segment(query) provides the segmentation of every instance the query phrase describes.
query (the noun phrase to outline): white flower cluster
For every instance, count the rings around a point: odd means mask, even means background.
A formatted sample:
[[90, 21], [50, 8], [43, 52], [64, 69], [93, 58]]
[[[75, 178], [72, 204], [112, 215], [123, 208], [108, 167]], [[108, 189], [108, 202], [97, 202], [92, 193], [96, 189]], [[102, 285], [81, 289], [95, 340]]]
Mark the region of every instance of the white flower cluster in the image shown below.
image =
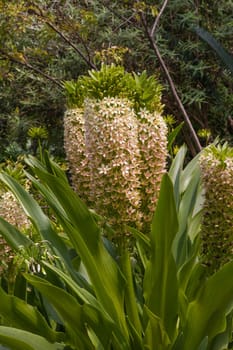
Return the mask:
[[143, 231], [147, 231], [150, 229], [150, 225], [158, 198], [162, 177], [166, 170], [167, 148], [167, 127], [162, 117], [158, 112], [150, 113], [143, 109], [139, 114], [138, 131], [138, 135], [140, 154], [140, 186], [141, 208], [143, 215]]
[[64, 146], [71, 176], [72, 185], [74, 189], [79, 195], [83, 199], [84, 199], [87, 205], [91, 205], [89, 195], [90, 191], [89, 187], [90, 187], [89, 173], [88, 158], [86, 157], [85, 142], [85, 131], [83, 109], [76, 108], [74, 109], [68, 109], [65, 114], [64, 119]]
[[19, 203], [18, 202], [10, 191], [6, 191], [1, 195], [0, 200], [0, 216], [2, 216], [6, 221], [15, 226], [19, 229], [26, 228], [30, 227], [30, 222]]
[[13, 258], [13, 254], [11, 249], [3, 237], [0, 236], [0, 277], [6, 271], [8, 266], [12, 260]]
[[224, 161], [220, 160], [211, 149], [209, 151], [202, 154], [200, 158], [200, 163], [203, 183], [205, 191], [205, 202], [204, 211], [201, 234], [202, 236], [202, 250], [203, 260], [206, 265], [209, 266], [210, 272], [213, 272], [221, 266], [233, 258], [233, 157], [226, 157]]
[[65, 148], [72, 177], [73, 186], [79, 195], [101, 215], [107, 218], [110, 224], [117, 226], [124, 224], [133, 225], [147, 233], [155, 209], [162, 176], [165, 171], [167, 154], [167, 130], [166, 125], [161, 115], [142, 110], [137, 116], [129, 100], [121, 98], [105, 98], [101, 101], [93, 100], [86, 100], [83, 112], [79, 109], [67, 110], [64, 119], [64, 130]]
[[107, 218], [111, 224], [138, 223], [141, 221], [140, 204], [139, 179], [139, 168], [138, 164], [139, 156], [139, 152], [137, 136], [137, 121], [130, 103], [126, 100], [113, 98], [106, 98], [99, 102], [90, 100], [86, 102], [86, 108], [84, 112], [85, 119], [86, 141], [86, 150], [90, 169], [91, 191], [90, 195], [95, 205], [96, 211]]
[[[30, 226], [30, 222], [23, 210], [13, 195], [10, 191], [6, 191], [1, 195], [0, 200], [0, 216], [4, 218], [6, 221], [15, 226], [19, 229], [26, 228]], [[6, 270], [8, 265], [13, 258], [13, 253], [11, 249], [8, 245], [4, 238], [0, 236], [0, 275]]]

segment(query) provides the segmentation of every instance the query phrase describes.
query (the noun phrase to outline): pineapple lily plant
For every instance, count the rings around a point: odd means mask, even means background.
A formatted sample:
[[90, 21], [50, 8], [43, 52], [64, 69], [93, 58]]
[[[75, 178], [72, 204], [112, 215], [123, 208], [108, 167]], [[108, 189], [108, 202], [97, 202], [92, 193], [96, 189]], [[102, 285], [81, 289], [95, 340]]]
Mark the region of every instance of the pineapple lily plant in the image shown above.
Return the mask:
[[203, 262], [208, 268], [211, 274], [233, 258], [233, 180], [233, 148], [229, 147], [227, 143], [221, 145], [217, 143], [206, 148], [202, 153], [200, 159], [200, 164], [202, 176], [202, 179], [205, 191], [205, 201], [201, 232], [202, 242], [202, 252]]
[[[173, 162], [169, 172], [163, 176], [159, 197], [150, 232], [147, 236], [134, 228], [130, 229], [135, 238], [133, 250], [124, 254], [124, 265], [112, 243], [101, 235], [102, 228], [96, 215], [86, 207], [70, 186], [63, 171], [45, 155], [44, 161], [39, 161], [33, 157], [26, 159], [30, 170], [26, 175], [47, 201], [56, 218], [56, 225], [44, 213], [32, 196], [15, 180], [6, 173], [0, 175], [1, 180], [16, 197], [30, 220], [53, 259], [48, 259], [48, 255], [41, 255], [36, 271], [21, 272], [16, 276], [14, 290], [11, 294], [7, 293], [7, 288], [2, 283], [0, 303], [1, 324], [0, 331], [0, 343], [10, 349], [130, 349], [170, 349], [174, 350], [225, 349], [231, 337], [231, 316], [233, 297], [233, 283], [231, 278], [233, 270], [233, 262], [228, 263], [210, 277], [206, 276], [205, 269], [198, 258], [199, 237], [203, 199], [200, 184], [200, 171], [197, 157], [183, 169], [186, 148], [182, 147]], [[0, 227], [2, 235], [14, 251], [29, 250], [36, 245], [17, 228], [1, 218]]]
[[[156, 79], [147, 76], [145, 72], [140, 75], [126, 73], [122, 67], [102, 66], [99, 72], [90, 71], [88, 76], [80, 77], [77, 82], [66, 82], [65, 86], [68, 97], [68, 108], [64, 116], [65, 147], [72, 186], [63, 170], [41, 149], [41, 160], [31, 156], [26, 157], [27, 170], [25, 174], [38, 201], [15, 179], [5, 172], [0, 173], [1, 184], [20, 206], [28, 226], [27, 230], [9, 220], [3, 210], [0, 219], [0, 234], [10, 248], [12, 270], [7, 279], [2, 273], [0, 291], [0, 343], [5, 349], [42, 350], [132, 350], [221, 350], [229, 348], [232, 330], [233, 292], [233, 261], [228, 257], [210, 275], [208, 265], [203, 257], [207, 240], [206, 223], [211, 218], [207, 212], [213, 202], [209, 176], [209, 170], [223, 179], [225, 192], [219, 187], [218, 194], [226, 199], [232, 193], [228, 169], [231, 162], [227, 157], [215, 162], [207, 150], [184, 166], [186, 147], [182, 146], [171, 164], [170, 170], [166, 171], [167, 148], [181, 127], [176, 128], [167, 141], [167, 127], [162, 117], [161, 88]], [[217, 235], [217, 227], [207, 226], [210, 234]], [[39, 203], [46, 203], [47, 216]], [[31, 230], [36, 233], [36, 237], [25, 234]], [[232, 203], [227, 201], [227, 209]]]
[[126, 225], [132, 225], [136, 228], [148, 233], [150, 229], [150, 225], [157, 201], [162, 175], [166, 172], [167, 149], [167, 126], [161, 114], [163, 107], [161, 103], [161, 86], [155, 77], [148, 77], [145, 71], [141, 75], [126, 73], [122, 67], [113, 65], [109, 66], [102, 65], [100, 72], [90, 71], [88, 76], [82, 76], [75, 82], [66, 82], [65, 86], [68, 99], [68, 108], [64, 116], [64, 144], [73, 187], [89, 207], [93, 208], [100, 215], [107, 218], [108, 222], [114, 227]]

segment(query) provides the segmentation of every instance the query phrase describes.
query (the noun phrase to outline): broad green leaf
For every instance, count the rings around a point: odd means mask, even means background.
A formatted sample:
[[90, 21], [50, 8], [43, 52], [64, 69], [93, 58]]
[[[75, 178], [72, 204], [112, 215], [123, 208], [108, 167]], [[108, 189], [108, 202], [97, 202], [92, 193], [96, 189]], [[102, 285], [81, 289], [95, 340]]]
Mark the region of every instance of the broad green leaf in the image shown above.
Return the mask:
[[[102, 243], [102, 241], [99, 245], [96, 254], [92, 255], [82, 240], [82, 238], [78, 236], [79, 232], [74, 229], [70, 226], [66, 226], [66, 230], [67, 234], [73, 235], [77, 240], [75, 243], [76, 248], [79, 253], [86, 268], [89, 276], [92, 282], [92, 286], [96, 293], [97, 299], [102, 306], [108, 314], [115, 322], [116, 330], [119, 328], [119, 332], [127, 336], [123, 333], [127, 330], [121, 327], [125, 327], [125, 316], [123, 306], [123, 299], [124, 285], [122, 282], [122, 277], [120, 273], [116, 269], [116, 268], [109, 259], [109, 256]], [[122, 337], [122, 348], [124, 344], [123, 336]], [[112, 285], [109, 283], [112, 281]], [[116, 286], [118, 280], [118, 286]]]
[[11, 248], [17, 250], [21, 247], [26, 247], [32, 245], [33, 242], [24, 234], [21, 233], [17, 228], [6, 221], [2, 218], [0, 216], [0, 232]]
[[45, 261], [43, 261], [43, 265], [47, 267], [54, 272], [58, 276], [62, 278], [63, 280], [75, 294], [80, 300], [83, 303], [88, 303], [94, 306], [98, 309], [101, 309], [101, 306], [96, 299], [90, 292], [85, 289], [81, 287], [66, 273], [54, 266], [50, 264]]
[[[65, 278], [64, 274], [60, 271], [59, 276], [60, 274], [72, 289], [74, 293], [78, 295], [82, 299], [81, 303], [73, 296], [65, 291], [52, 285], [46, 281], [35, 276], [26, 275], [27, 280], [43, 294], [46, 296], [46, 297], [54, 307], [68, 329], [71, 329], [71, 334], [76, 333], [81, 340], [84, 336], [83, 344], [89, 345], [86, 339], [87, 335], [86, 332], [89, 328], [93, 330], [103, 347], [107, 349], [112, 337], [113, 332], [123, 342], [122, 336], [113, 320], [111, 320], [95, 299], [85, 291], [81, 291], [79, 287], [74, 285], [74, 283], [69, 278]], [[53, 270], [58, 272], [58, 270], [51, 267]], [[83, 333], [80, 335], [80, 330]]]
[[183, 328], [183, 327], [185, 323], [187, 314], [187, 310], [189, 303], [188, 299], [184, 292], [180, 287], [179, 289], [179, 318], [181, 333]]
[[[206, 278], [206, 268], [198, 261], [194, 264], [193, 268], [189, 276], [189, 278], [187, 282], [185, 292], [186, 296], [190, 302], [196, 299], [200, 291], [200, 290], [205, 282]], [[197, 261], [197, 257], [196, 255], [196, 259]]]
[[39, 178], [43, 184], [32, 179], [37, 186], [44, 195], [49, 204], [54, 211], [57, 217], [78, 253], [87, 271], [98, 299], [101, 303], [111, 318], [118, 322], [120, 328], [127, 338], [128, 334], [125, 321], [124, 308], [123, 304], [124, 286], [125, 283], [122, 275], [117, 265], [105, 248], [101, 239], [100, 230], [89, 211], [84, 204], [67, 184], [62, 179], [48, 173], [46, 169], [42, 170], [35, 165], [33, 170]]
[[184, 168], [183, 167], [185, 156], [187, 152], [187, 148], [186, 145], [183, 145], [179, 150], [172, 162], [172, 163], [169, 170], [169, 175], [174, 185], [178, 180], [180, 171]]
[[184, 122], [181, 123], [173, 130], [169, 133], [168, 138], [168, 145], [167, 147], [170, 152], [172, 150], [172, 146], [177, 136], [181, 130], [184, 124]]
[[183, 167], [185, 157], [187, 150], [187, 148], [184, 144], [180, 149], [173, 161], [169, 170], [169, 175], [173, 183], [174, 188], [174, 192], [175, 200], [177, 208], [178, 208], [180, 199], [180, 178]]
[[104, 347], [97, 336], [95, 334], [92, 329], [89, 328], [87, 331], [88, 333], [89, 338], [90, 338], [95, 350], [103, 350], [110, 349], [111, 345], [110, 346], [106, 346]]
[[182, 172], [181, 177], [181, 187], [180, 192], [181, 194], [185, 192], [189, 186], [193, 179], [195, 177], [200, 175], [199, 156], [201, 154], [196, 154], [198, 155], [194, 158], [187, 164]]
[[137, 303], [136, 297], [135, 296], [134, 283], [131, 264], [130, 257], [128, 250], [124, 248], [121, 252], [120, 261], [120, 265], [126, 281], [127, 281], [125, 289], [125, 308], [127, 316], [127, 317], [132, 325], [135, 329], [138, 334], [142, 334], [142, 326], [139, 317], [139, 309]]
[[149, 237], [139, 231], [134, 228], [130, 227], [127, 226], [127, 229], [133, 234], [136, 239], [136, 244], [137, 250], [144, 268], [145, 268], [146, 265], [148, 261], [148, 252], [150, 252], [150, 241]]
[[0, 343], [7, 346], [9, 348], [7, 349], [16, 350], [62, 350], [64, 349], [64, 345], [57, 343], [53, 343], [49, 342], [44, 338], [43, 337], [23, 330], [10, 327], [0, 326]]
[[[77, 297], [77, 298], [81, 300], [81, 304], [89, 305], [89, 308], [91, 308], [91, 312], [94, 317], [98, 322], [95, 324], [94, 331], [99, 335], [99, 339], [101, 339], [103, 345], [106, 346], [108, 342], [111, 337], [111, 332], [115, 331], [117, 335], [117, 330], [114, 326], [114, 320], [111, 320], [101, 305], [92, 294], [91, 294], [83, 288], [81, 288], [66, 274], [57, 268], [45, 262], [44, 261], [44, 265], [48, 267], [64, 280], [69, 287]], [[101, 314], [101, 322], [99, 322], [99, 317], [97, 316]], [[89, 314], [90, 310], [84, 309]], [[118, 334], [119, 338], [122, 335]]]
[[132, 324], [128, 318], [127, 317], [127, 322], [129, 330], [130, 336], [130, 343], [131, 349], [144, 350], [143, 339], [141, 332], [140, 334], [139, 334]]
[[175, 261], [172, 252], [172, 245], [176, 234], [178, 230], [178, 226], [177, 215], [172, 183], [168, 175], [166, 173], [163, 177], [157, 206], [152, 224], [151, 241], [151, 257], [145, 272], [144, 283], [144, 290], [145, 306], [154, 314], [161, 319], [164, 328], [171, 340], [175, 334], [178, 310], [178, 298], [177, 271]]
[[24, 301], [12, 295], [9, 295], [4, 292], [2, 288], [0, 288], [0, 314], [7, 323], [14, 327], [40, 335], [46, 338], [48, 341], [55, 342], [60, 335], [60, 334], [52, 330], [48, 325], [44, 318], [36, 308], [28, 304]]
[[[112, 338], [113, 340], [113, 334], [115, 334], [118, 339], [122, 339], [122, 343], [124, 343], [122, 336], [113, 322], [106, 318], [105, 312], [102, 312], [102, 313], [91, 305], [84, 304], [83, 306], [84, 322], [90, 326], [88, 330], [93, 330], [94, 333], [100, 344], [102, 345], [103, 349], [106, 349], [111, 348]], [[124, 348], [124, 344], [122, 344], [123, 346], [122, 347]]]
[[184, 330], [184, 334], [183, 349], [196, 350], [203, 339], [208, 336], [210, 342], [216, 335], [217, 335], [225, 331], [227, 326], [226, 317], [233, 308], [233, 282], [232, 278], [233, 270], [233, 261], [224, 266], [201, 285], [197, 298], [190, 303], [187, 312], [187, 321]]
[[190, 277], [192, 273], [194, 268], [199, 264], [197, 260], [197, 257], [199, 249], [199, 241], [198, 237], [197, 237], [192, 246], [192, 252], [191, 256], [181, 267], [178, 272], [179, 283], [179, 287], [184, 291], [186, 291], [187, 286], [190, 281]]
[[200, 188], [200, 173], [198, 169], [197, 171], [192, 178], [189, 185], [183, 194], [182, 199], [180, 202], [179, 209], [178, 217], [179, 221], [179, 230], [181, 236], [186, 229], [187, 227], [188, 218], [193, 215], [194, 209], [196, 204], [196, 200], [199, 194]]
[[[187, 234], [192, 242], [194, 242], [194, 241], [197, 237], [200, 232], [202, 220], [203, 212], [201, 209], [200, 211], [190, 218], [188, 219]], [[194, 211], [195, 213], [195, 209], [194, 207]], [[196, 200], [198, 201], [197, 197]], [[202, 203], [201, 206], [202, 208]]]
[[232, 323], [232, 319], [233, 313], [231, 312], [227, 317], [227, 327], [225, 331], [219, 334], [213, 339], [209, 345], [209, 349], [214, 350], [223, 350], [227, 349], [229, 344], [232, 340], [232, 328], [233, 324]]
[[24, 274], [25, 277], [29, 283], [30, 283], [40, 291], [54, 307], [60, 317], [64, 322], [66, 328], [66, 332], [69, 334], [68, 339], [70, 343], [74, 346], [78, 346], [79, 349], [91, 349], [93, 348], [88, 338], [83, 317], [83, 308], [71, 294], [62, 289], [52, 285], [45, 280], [36, 276]]
[[136, 229], [132, 227], [127, 226], [127, 228], [135, 237], [139, 241], [144, 245], [144, 248], [149, 250], [150, 248], [150, 241], [149, 237], [144, 234]]
[[[196, 204], [197, 197], [200, 196], [200, 177], [199, 170], [197, 167], [197, 171], [194, 173], [189, 185], [184, 192], [180, 201], [178, 212], [179, 229], [174, 241], [173, 248], [174, 255], [177, 265], [180, 266], [189, 258], [189, 245], [191, 244], [189, 235], [188, 234], [189, 225], [191, 225], [194, 214], [194, 211]], [[195, 224], [197, 225], [192, 227], [196, 227], [198, 231], [196, 233], [192, 232], [194, 237], [199, 231], [199, 225]], [[201, 215], [195, 218], [201, 220]]]
[[[64, 171], [51, 159], [49, 157], [48, 151], [45, 151], [43, 155], [43, 160], [46, 165], [46, 168], [50, 170], [50, 172], [58, 177], [59, 177], [68, 184], [68, 180]], [[40, 162], [38, 160], [37, 165], [40, 166]], [[34, 160], [35, 161], [36, 161], [35, 157]], [[29, 158], [30, 160], [30, 155]]]
[[[67, 264], [70, 272], [73, 268], [68, 250], [62, 239], [58, 235], [52, 225], [48, 217], [44, 213], [37, 202], [34, 199], [18, 182], [11, 177], [5, 173], [1, 173], [0, 178], [8, 187], [19, 201], [26, 214], [30, 219], [37, 231], [44, 240], [50, 243], [49, 247], [54, 250], [54, 254], [60, 256], [63, 262]], [[18, 237], [20, 233], [17, 233], [8, 226], [5, 223], [5, 228], [9, 228], [7, 233], [12, 241]]]
[[176, 338], [174, 343], [171, 348], [173, 350], [185, 350], [182, 348], [182, 344], [183, 334], [182, 332], [179, 332]]
[[158, 317], [152, 313], [149, 309], [145, 307], [145, 311], [148, 316], [149, 320], [145, 332], [144, 344], [146, 349], [151, 349], [164, 350], [169, 349], [170, 341], [165, 329], [164, 328], [163, 321]]
[[169, 173], [173, 181], [176, 201], [177, 208], [178, 212], [179, 230], [175, 238], [173, 246], [173, 251], [176, 262], [180, 267], [190, 256], [190, 249], [196, 236], [198, 233], [200, 228], [201, 214], [201, 210], [203, 205], [202, 190], [200, 184], [200, 171], [198, 163], [198, 155], [183, 169], [185, 155], [187, 150], [185, 146], [182, 146], [172, 163]]
[[148, 262], [148, 256], [146, 251], [141, 243], [142, 242], [137, 241], [136, 243], [136, 247], [141, 261], [144, 269], [145, 269], [146, 266]]
[[[208, 345], [208, 337], [205, 337], [201, 343], [197, 350], [206, 350]], [[213, 350], [212, 348], [211, 350]]]

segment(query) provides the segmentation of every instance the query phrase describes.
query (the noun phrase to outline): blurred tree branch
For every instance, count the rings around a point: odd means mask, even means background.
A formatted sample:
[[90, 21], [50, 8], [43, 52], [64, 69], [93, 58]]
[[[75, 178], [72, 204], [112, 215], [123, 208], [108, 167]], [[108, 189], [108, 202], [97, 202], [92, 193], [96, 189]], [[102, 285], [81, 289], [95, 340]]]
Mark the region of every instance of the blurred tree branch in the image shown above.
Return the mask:
[[14, 63], [22, 66], [42, 76], [48, 80], [49, 80], [55, 84], [60, 88], [63, 88], [63, 84], [57, 79], [53, 77], [41, 70], [39, 68], [32, 65], [31, 65], [23, 54], [18, 57], [18, 58], [6, 52], [2, 49], [0, 47], [0, 54], [4, 57], [8, 59], [10, 61]]
[[[87, 56], [75, 45], [73, 43], [55, 24], [50, 21], [49, 20], [47, 16], [43, 13], [42, 9], [37, 6], [33, 5], [35, 6], [35, 9], [30, 8], [30, 13], [33, 14], [34, 14], [39, 17], [42, 21], [61, 37], [69, 46], [73, 48], [76, 53], [82, 58], [89, 67], [96, 70], [97, 69], [95, 65], [91, 60], [89, 51], [87, 47], [84, 43], [83, 40], [81, 40], [87, 54]], [[79, 38], [80, 40], [80, 35]]]
[[[139, 5], [134, 7], [134, 17], [133, 15], [128, 18], [124, 18], [124, 23], [128, 23], [136, 28], [144, 31], [145, 35], [149, 42], [151, 47], [157, 58], [167, 81], [174, 99], [183, 117], [183, 119], [188, 130], [190, 135], [185, 132], [185, 138], [188, 145], [193, 156], [195, 156], [202, 148], [198, 137], [194, 129], [190, 119], [182, 102], [178, 94], [174, 83], [169, 71], [157, 45], [155, 37], [156, 31], [158, 27], [161, 18], [165, 10], [169, 0], [164, 0], [160, 10], [154, 20], [152, 27], [148, 23], [145, 13], [146, 4], [138, 0], [134, 2]], [[122, 19], [122, 16], [118, 15], [116, 11], [112, 7], [110, 1], [101, 1], [103, 5], [107, 7], [109, 11], [117, 15], [119, 19]], [[141, 28], [137, 21], [133, 22], [132, 23], [132, 19], [136, 17], [136, 13], [140, 18]]]
[[156, 56], [165, 75], [165, 76], [177, 105], [183, 116], [183, 118], [188, 128], [194, 144], [195, 150], [191, 148], [192, 153], [196, 153], [200, 152], [202, 148], [200, 142], [196, 133], [193, 127], [189, 117], [181, 100], [177, 92], [175, 85], [167, 67], [161, 55], [155, 39], [155, 35], [157, 27], [158, 27], [159, 21], [168, 3], [168, 0], [165, 0], [155, 20], [151, 29], [150, 29], [145, 16], [144, 12], [140, 11], [139, 13], [141, 20], [145, 33]]

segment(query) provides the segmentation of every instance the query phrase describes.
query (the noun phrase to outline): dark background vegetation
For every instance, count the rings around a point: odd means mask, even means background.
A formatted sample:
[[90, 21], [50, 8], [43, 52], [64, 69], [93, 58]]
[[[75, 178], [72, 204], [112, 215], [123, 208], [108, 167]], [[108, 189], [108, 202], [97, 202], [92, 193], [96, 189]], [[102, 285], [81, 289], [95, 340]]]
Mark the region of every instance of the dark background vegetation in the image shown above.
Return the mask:
[[[146, 1], [96, 1], [48, 0], [28, 1], [16, 0], [8, 1], [0, 0], [0, 161], [9, 157], [16, 159], [19, 154], [31, 151], [32, 144], [27, 131], [32, 127], [46, 126], [49, 136], [48, 148], [58, 157], [63, 157], [63, 116], [66, 105], [63, 86], [64, 81], [76, 79], [90, 69], [98, 69], [102, 62], [121, 64], [129, 71], [141, 72], [146, 69], [149, 74], [155, 74], [159, 76], [164, 87], [163, 100], [165, 107], [165, 114], [173, 115], [177, 124], [183, 120], [181, 113], [168, 84], [160, 63], [153, 50], [147, 37], [146, 28], [151, 28], [164, 2]], [[155, 31], [155, 42], [177, 89], [178, 94], [204, 147], [207, 138], [201, 137], [203, 130], [211, 130], [211, 135], [207, 141], [212, 141], [217, 136], [232, 143], [232, 135], [227, 128], [227, 121], [233, 110], [233, 81], [232, 76], [215, 53], [195, 32], [197, 25], [208, 31], [229, 53], [233, 53], [233, 35], [232, 0], [169, 0]], [[184, 126], [179, 142], [185, 141], [192, 148], [189, 132]]]

